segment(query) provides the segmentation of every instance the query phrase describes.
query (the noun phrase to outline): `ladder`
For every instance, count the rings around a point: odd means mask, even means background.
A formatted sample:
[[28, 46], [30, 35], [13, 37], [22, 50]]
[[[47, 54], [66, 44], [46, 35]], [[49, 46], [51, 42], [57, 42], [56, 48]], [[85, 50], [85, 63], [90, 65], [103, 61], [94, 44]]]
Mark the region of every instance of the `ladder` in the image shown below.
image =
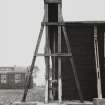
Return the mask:
[[[60, 104], [62, 101], [62, 84], [61, 65], [61, 57], [69, 57], [70, 63], [71, 63], [73, 72], [76, 85], [79, 97], [81, 102], [84, 102], [83, 97], [81, 90], [80, 85], [77, 74], [76, 69], [73, 58], [70, 45], [67, 34], [64, 24], [62, 13], [62, 0], [44, 0], [44, 17], [42, 22], [40, 31], [36, 46], [36, 47], [32, 61], [32, 64], [31, 64], [29, 76], [28, 76], [22, 100], [24, 103], [26, 100], [26, 98], [30, 84], [30, 82], [34, 66], [36, 59], [37, 56], [43, 56], [45, 57], [46, 71], [46, 77], [45, 94], [45, 103], [48, 103], [50, 99], [51, 100], [55, 100], [54, 98], [56, 94], [58, 96], [57, 100], [58, 100]], [[57, 26], [58, 32], [58, 38], [57, 45], [58, 49], [57, 54], [54, 49], [54, 53], [51, 53], [49, 38], [49, 34], [48, 30], [49, 26]], [[58, 7], [58, 21], [56, 22], [49, 22], [48, 14], [49, 4], [53, 4], [52, 3], [57, 5]], [[45, 25], [46, 27], [45, 26], [46, 33], [46, 37], [45, 50], [44, 54], [40, 53], [38, 53], [38, 50], [41, 40], [44, 28]], [[50, 59], [51, 57], [55, 58], [53, 59], [54, 63], [56, 58], [58, 59], [58, 74], [56, 78], [55, 71], [55, 62], [54, 64], [53, 71], [50, 67]], [[68, 51], [67, 53], [62, 53], [61, 51], [62, 47], [61, 45], [62, 33], [60, 32], [63, 32], [65, 41]], [[53, 46], [55, 50], [55, 39], [54, 41], [54, 45]]]

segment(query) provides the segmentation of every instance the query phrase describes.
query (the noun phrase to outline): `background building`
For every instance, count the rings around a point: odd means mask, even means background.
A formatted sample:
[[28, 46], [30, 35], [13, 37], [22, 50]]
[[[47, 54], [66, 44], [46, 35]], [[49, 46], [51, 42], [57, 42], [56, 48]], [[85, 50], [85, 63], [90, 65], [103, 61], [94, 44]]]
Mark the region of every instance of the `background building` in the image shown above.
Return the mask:
[[[26, 81], [26, 77], [27, 77], [29, 71], [28, 68], [24, 67], [19, 67], [16, 66], [12, 67], [0, 67], [0, 89], [23, 89], [25, 85]], [[33, 79], [31, 79], [31, 83], [30, 88], [34, 87], [33, 86]]]

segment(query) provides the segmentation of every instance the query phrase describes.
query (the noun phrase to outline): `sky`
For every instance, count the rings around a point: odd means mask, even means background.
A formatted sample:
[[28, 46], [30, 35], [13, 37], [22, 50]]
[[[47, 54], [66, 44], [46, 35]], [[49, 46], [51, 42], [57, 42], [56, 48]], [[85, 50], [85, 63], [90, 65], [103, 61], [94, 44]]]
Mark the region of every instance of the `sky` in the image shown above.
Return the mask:
[[[36, 43], [40, 28], [40, 25], [43, 18], [44, 11], [43, 6], [44, 8], [43, 0], [0, 0], [0, 66], [15, 66], [13, 65], [22, 66], [29, 66], [31, 63], [33, 55], [33, 51], [34, 53]], [[89, 20], [87, 21], [97, 20], [95, 21], [101, 20], [105, 20], [105, 0], [63, 0], [63, 4], [62, 8], [63, 16], [65, 21], [82, 21]], [[38, 57], [36, 64], [41, 70], [40, 77], [43, 78], [44, 71], [45, 67], [44, 65], [44, 61], [42, 57]], [[43, 52], [44, 45], [45, 41], [45, 34], [43, 34], [43, 36], [40, 47], [39, 52]]]

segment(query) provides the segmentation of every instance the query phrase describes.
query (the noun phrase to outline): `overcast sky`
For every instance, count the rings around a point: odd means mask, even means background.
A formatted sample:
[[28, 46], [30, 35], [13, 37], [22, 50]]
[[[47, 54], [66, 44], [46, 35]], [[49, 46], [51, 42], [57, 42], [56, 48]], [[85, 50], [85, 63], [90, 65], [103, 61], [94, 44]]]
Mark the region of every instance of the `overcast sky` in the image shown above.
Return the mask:
[[[0, 0], [0, 66], [11, 66], [15, 65], [20, 66], [26, 66], [30, 65], [35, 47], [36, 42], [40, 28], [40, 23], [42, 20], [44, 11], [43, 8], [43, 1], [45, 0]], [[105, 20], [105, 0], [63, 0], [63, 16], [65, 21], [84, 20]], [[40, 58], [42, 60], [37, 60], [36, 66], [37, 65], [39, 65], [41, 69], [44, 69], [43, 62], [44, 61]], [[44, 37], [43, 37], [41, 45], [40, 51], [43, 51], [44, 41]]]

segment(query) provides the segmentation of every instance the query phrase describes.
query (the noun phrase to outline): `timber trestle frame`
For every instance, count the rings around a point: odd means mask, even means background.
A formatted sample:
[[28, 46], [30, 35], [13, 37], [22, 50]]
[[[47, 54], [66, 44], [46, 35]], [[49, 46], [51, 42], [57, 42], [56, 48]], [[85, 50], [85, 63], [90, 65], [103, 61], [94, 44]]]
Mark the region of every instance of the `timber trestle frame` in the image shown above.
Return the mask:
[[[30, 69], [29, 76], [27, 78], [26, 84], [23, 97], [22, 100], [24, 103], [26, 100], [26, 98], [30, 84], [31, 77], [33, 72], [34, 64], [35, 66], [36, 57], [39, 56], [43, 56], [45, 57], [46, 71], [46, 77], [45, 94], [45, 103], [48, 103], [50, 98], [51, 93], [56, 90], [53, 86], [50, 90], [50, 87], [48, 87], [53, 85], [50, 85], [56, 82], [58, 85], [57, 84], [58, 100], [60, 104], [62, 101], [62, 84], [61, 67], [61, 57], [67, 57], [68, 55], [71, 64], [72, 66], [72, 68], [73, 72], [76, 85], [79, 97], [80, 97], [80, 101], [83, 102], [84, 102], [83, 97], [81, 90], [80, 85], [77, 74], [76, 69], [73, 58], [70, 45], [67, 34], [64, 23], [62, 13], [62, 0], [44, 0], [44, 10], [45, 10], [43, 22], [41, 23], [41, 27], [39, 35], [37, 42], [36, 47], [32, 61], [32, 63]], [[52, 25], [57, 26], [58, 30], [58, 43], [57, 41], [58, 45], [57, 45], [58, 47], [58, 53], [51, 53], [49, 43], [48, 27], [51, 25], [52, 27]], [[58, 79], [56, 80], [52, 79], [52, 80], [49, 79], [50, 75], [49, 76], [50, 62], [50, 57], [59, 57], [57, 58], [58, 60]], [[48, 19], [48, 5], [52, 3], [55, 3], [58, 7], [58, 22], [49, 22]], [[38, 51], [41, 40], [44, 28], [45, 25], [46, 27], [46, 37], [45, 48], [45, 52], [44, 54], [40, 53], [38, 53]], [[62, 53], [61, 50], [62, 45], [61, 47], [61, 45], [62, 41], [61, 43], [62, 35], [61, 37], [62, 33], [60, 32], [63, 32], [64, 37], [68, 52], [69, 53]]]

